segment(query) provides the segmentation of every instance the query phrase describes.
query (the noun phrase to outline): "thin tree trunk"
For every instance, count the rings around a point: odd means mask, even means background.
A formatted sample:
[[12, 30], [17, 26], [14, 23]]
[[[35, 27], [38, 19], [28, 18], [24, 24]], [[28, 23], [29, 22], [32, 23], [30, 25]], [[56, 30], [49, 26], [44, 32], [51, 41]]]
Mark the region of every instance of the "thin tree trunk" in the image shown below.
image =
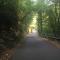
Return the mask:
[[41, 26], [41, 34], [42, 32], [42, 12], [41, 14], [41, 18], [40, 22]]
[[54, 34], [55, 38], [56, 36], [56, 26], [57, 14], [57, 10], [56, 6], [57, 4], [55, 2], [55, 15], [56, 13], [55, 21], [55, 25], [53, 30]]

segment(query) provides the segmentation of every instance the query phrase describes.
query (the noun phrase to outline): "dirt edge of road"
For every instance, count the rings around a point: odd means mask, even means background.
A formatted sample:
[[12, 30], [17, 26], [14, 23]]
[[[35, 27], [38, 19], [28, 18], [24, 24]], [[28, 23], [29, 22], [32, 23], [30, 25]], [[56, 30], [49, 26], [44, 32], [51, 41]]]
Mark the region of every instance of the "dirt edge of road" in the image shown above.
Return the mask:
[[57, 40], [53, 41], [46, 38], [44, 38], [44, 41], [51, 44], [52, 45], [57, 48], [60, 48], [60, 42], [59, 44]]

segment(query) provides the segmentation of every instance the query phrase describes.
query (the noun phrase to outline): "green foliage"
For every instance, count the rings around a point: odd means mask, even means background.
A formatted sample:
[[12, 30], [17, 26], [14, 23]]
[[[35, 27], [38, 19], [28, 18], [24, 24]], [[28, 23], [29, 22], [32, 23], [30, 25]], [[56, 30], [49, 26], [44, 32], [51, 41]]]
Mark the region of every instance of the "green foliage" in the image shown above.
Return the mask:
[[[60, 17], [59, 16], [60, 12], [59, 14], [60, 8], [59, 1], [55, 1], [57, 0], [52, 1], [52, 4], [50, 6], [47, 2], [47, 4], [42, 0], [44, 2], [41, 2], [41, 0], [39, 1], [38, 2], [36, 6], [36, 11], [38, 11], [38, 21], [37, 19], [38, 23], [38, 29], [39, 35], [42, 35], [55, 37], [59, 38], [60, 36], [60, 26], [59, 28], [60, 24]], [[48, 1], [50, 2], [52, 0]]]
[[0, 52], [6, 48], [13, 48], [16, 44], [17, 37], [15, 33], [17, 29], [17, 27], [18, 23], [17, 25], [18, 20], [16, 19], [18, 19], [17, 12], [17, 1], [15, 0], [0, 0]]
[[32, 16], [32, 2], [29, 0], [23, 0], [21, 1], [19, 0], [18, 9], [18, 15], [20, 24], [18, 25], [20, 26], [19, 29], [22, 33], [23, 34], [27, 29], [28, 24], [30, 23]]
[[[26, 32], [30, 23], [31, 23], [33, 17], [33, 13], [37, 13], [38, 15], [38, 17], [37, 22], [39, 35], [50, 36], [56, 37], [60, 37], [60, 1], [56, 0], [48, 0], [50, 1], [46, 0], [37, 0], [36, 4], [30, 0], [0, 0], [0, 45], [1, 49], [8, 47], [9, 48], [13, 47], [17, 44], [16, 43], [23, 41], [23, 39], [21, 39], [25, 36], [24, 35]], [[50, 2], [50, 6], [49, 4]]]

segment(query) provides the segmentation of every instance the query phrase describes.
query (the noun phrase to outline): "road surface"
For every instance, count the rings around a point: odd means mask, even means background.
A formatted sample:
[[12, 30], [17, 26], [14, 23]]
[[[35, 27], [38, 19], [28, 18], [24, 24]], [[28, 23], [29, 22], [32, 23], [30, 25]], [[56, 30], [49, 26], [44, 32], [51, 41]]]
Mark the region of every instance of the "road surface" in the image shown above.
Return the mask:
[[13, 60], [60, 60], [60, 49], [57, 48], [53, 45], [48, 42], [47, 42], [42, 38], [38, 38], [38, 36], [33, 35], [35, 34], [30, 35], [32, 34], [28, 35], [25, 39], [26, 43], [25, 41], [25, 47], [21, 48], [16, 48], [14, 55], [12, 59]]

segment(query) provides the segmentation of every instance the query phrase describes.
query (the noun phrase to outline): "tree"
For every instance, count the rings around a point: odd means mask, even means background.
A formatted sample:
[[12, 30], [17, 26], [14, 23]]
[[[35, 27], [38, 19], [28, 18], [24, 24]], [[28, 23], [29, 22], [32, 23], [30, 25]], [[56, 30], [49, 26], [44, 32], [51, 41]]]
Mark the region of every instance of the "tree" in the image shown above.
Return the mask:
[[60, 4], [59, 3], [60, 1], [58, 0], [48, 0], [50, 1], [44, 0], [45, 1], [41, 0], [43, 1], [39, 0], [41, 1], [38, 0], [38, 2], [35, 7], [35, 11], [38, 12], [38, 21], [37, 19], [38, 23], [38, 30], [40, 35], [42, 35], [40, 34], [49, 36], [53, 37], [51, 36], [55, 37], [59, 37], [60, 35], [59, 31], [60, 33], [60, 27], [59, 29], [60, 25], [60, 17], [59, 16], [60, 12], [59, 14], [60, 8], [59, 10]]

